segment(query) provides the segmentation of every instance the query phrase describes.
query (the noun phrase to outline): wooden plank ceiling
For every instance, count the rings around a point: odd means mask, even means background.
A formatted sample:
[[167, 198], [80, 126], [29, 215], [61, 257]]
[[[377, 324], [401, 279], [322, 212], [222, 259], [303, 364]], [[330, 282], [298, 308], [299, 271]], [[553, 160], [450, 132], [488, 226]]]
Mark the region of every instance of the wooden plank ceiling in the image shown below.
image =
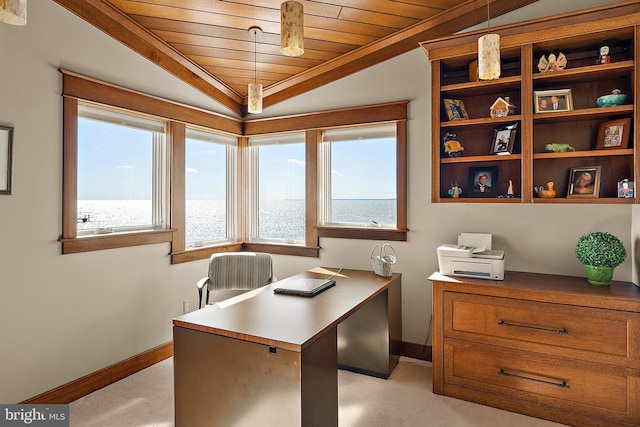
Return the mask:
[[[487, 0], [303, 0], [305, 51], [301, 57], [288, 57], [280, 54], [280, 0], [221, 1], [217, 0], [53, 0], [59, 4], [240, 115], [245, 115], [247, 100], [247, 85], [255, 80], [264, 86], [263, 106], [268, 106], [308, 91], [416, 48], [419, 42], [447, 36], [487, 20]], [[493, 18], [538, 0], [488, 0], [490, 13]], [[259, 26], [264, 34], [256, 41], [247, 30], [252, 26]]]

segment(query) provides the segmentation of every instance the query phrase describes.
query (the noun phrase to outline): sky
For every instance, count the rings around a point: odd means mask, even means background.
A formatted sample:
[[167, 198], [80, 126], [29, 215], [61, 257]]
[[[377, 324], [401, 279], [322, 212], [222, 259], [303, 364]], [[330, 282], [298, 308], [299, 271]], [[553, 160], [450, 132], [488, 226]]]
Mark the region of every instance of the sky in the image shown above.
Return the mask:
[[[153, 146], [151, 132], [118, 125], [79, 119], [78, 158], [78, 200], [121, 200], [150, 199], [152, 192], [152, 160]], [[395, 143], [391, 140], [363, 140], [354, 142], [332, 142], [332, 199], [394, 199], [396, 186], [395, 161]], [[304, 144], [280, 144], [260, 147], [260, 194], [265, 200], [304, 199], [305, 181], [304, 171], [305, 163]], [[224, 145], [195, 140], [187, 140], [186, 163], [186, 179], [187, 199], [205, 199], [222, 200], [225, 196], [225, 172], [226, 158]]]

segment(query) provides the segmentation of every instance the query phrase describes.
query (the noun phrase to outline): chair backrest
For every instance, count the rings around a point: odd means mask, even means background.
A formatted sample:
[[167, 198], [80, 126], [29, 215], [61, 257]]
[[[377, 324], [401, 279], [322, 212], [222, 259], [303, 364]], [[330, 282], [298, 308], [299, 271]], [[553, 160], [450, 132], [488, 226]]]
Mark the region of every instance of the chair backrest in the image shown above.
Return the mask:
[[210, 258], [208, 291], [231, 290], [252, 290], [268, 284], [272, 282], [274, 277], [273, 272], [272, 258], [271, 254], [254, 252], [229, 252], [213, 254]]

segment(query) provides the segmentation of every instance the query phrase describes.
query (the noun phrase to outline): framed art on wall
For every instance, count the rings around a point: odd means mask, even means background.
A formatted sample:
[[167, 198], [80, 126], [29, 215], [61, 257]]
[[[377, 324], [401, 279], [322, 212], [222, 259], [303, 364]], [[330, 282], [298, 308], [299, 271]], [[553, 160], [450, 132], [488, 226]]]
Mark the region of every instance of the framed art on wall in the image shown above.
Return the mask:
[[13, 128], [11, 127], [0, 126], [0, 194], [6, 194], [10, 195], [12, 190], [12, 150]]

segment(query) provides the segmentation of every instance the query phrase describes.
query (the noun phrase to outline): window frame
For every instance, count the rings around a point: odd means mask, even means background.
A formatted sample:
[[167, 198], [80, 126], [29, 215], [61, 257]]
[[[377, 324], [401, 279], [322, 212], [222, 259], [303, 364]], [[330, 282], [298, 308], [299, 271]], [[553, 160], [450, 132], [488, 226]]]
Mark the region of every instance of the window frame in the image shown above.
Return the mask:
[[[182, 204], [182, 218], [180, 218], [180, 204], [175, 201], [177, 197], [184, 197], [184, 177], [180, 188], [175, 186], [179, 184], [177, 168], [184, 174], [184, 128], [187, 123], [230, 134], [237, 137], [242, 134], [242, 122], [238, 120], [166, 100], [90, 78], [64, 69], [59, 69], [62, 75], [63, 117], [63, 140], [62, 233], [59, 238], [62, 254], [68, 254], [157, 243], [172, 242], [172, 253], [184, 253], [184, 225], [180, 231], [179, 225], [180, 221], [184, 224], [184, 205]], [[171, 190], [170, 199], [169, 217], [163, 229], [142, 231], [122, 232], [105, 235], [95, 235], [79, 236], [77, 229], [77, 175], [78, 135], [78, 108], [79, 102], [87, 103], [149, 116], [167, 122], [167, 144], [170, 148], [170, 168], [168, 172]], [[223, 249], [235, 248], [239, 245], [234, 243]], [[179, 152], [180, 139], [182, 147], [182, 157]], [[182, 158], [182, 166], [176, 165]]]
[[[260, 251], [284, 255], [319, 257], [319, 237], [403, 241], [407, 240], [407, 101], [401, 101], [280, 117], [249, 120], [236, 119], [117, 86], [60, 68], [63, 82], [63, 144], [62, 233], [59, 239], [64, 254], [159, 243], [171, 243], [171, 264], [205, 259], [215, 252], [238, 251]], [[161, 230], [127, 232], [105, 235], [77, 236], [77, 152], [78, 102], [93, 103], [167, 121], [167, 142], [169, 149], [170, 212], [166, 227]], [[319, 201], [318, 148], [322, 141], [322, 130], [330, 128], [395, 123], [397, 130], [396, 161], [397, 184], [397, 228], [326, 227], [319, 223]], [[265, 242], [252, 242], [248, 240], [248, 174], [249, 168], [248, 137], [293, 132], [305, 132], [305, 212], [306, 233], [304, 246]], [[185, 248], [185, 138], [187, 124], [238, 137], [237, 166], [236, 198], [237, 204], [237, 241], [191, 249]]]

